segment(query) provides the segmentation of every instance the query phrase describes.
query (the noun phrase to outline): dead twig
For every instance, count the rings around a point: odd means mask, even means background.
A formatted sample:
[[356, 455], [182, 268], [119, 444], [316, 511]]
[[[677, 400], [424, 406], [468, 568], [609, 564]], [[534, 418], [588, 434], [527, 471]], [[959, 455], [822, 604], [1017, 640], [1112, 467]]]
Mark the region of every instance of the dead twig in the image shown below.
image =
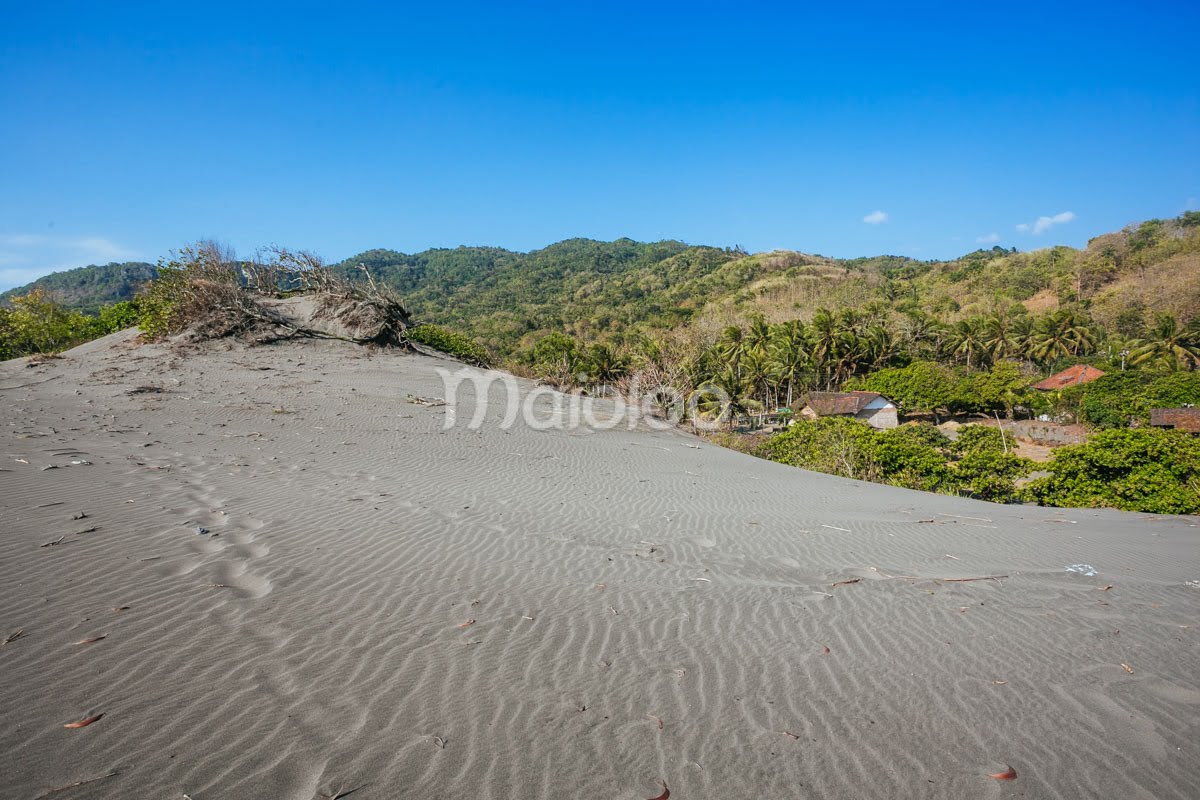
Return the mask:
[[55, 794], [112, 777], [118, 774], [117, 770], [113, 770], [106, 774], [50, 789], [38, 796], [35, 800], [42, 800]]
[[4, 639], [0, 644], [0, 646], [8, 644], [15, 641], [25, 635], [25, 629], [22, 628], [17, 630]]

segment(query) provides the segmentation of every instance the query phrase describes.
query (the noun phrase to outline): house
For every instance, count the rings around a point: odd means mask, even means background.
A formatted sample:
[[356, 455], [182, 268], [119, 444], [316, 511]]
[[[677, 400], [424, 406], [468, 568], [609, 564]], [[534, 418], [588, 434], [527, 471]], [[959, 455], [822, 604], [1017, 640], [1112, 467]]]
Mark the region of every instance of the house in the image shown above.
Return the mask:
[[1064, 370], [1041, 381], [1033, 384], [1031, 388], [1044, 391], [1052, 391], [1083, 384], [1089, 383], [1105, 375], [1106, 373], [1094, 367], [1084, 364], [1078, 364]]
[[1196, 434], [1200, 432], [1200, 408], [1188, 406], [1187, 407], [1154, 409], [1150, 410], [1150, 422], [1151, 426], [1182, 431]]
[[829, 416], [851, 416], [878, 429], [896, 428], [899, 424], [897, 405], [877, 392], [853, 391], [851, 392], [810, 392], [807, 397], [805, 406], [799, 415], [807, 419]]

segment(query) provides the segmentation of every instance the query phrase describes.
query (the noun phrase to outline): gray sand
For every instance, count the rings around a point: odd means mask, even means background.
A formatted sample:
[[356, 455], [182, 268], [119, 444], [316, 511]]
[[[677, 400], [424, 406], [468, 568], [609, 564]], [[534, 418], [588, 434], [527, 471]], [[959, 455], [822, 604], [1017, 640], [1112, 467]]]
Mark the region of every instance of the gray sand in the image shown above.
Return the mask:
[[[0, 798], [28, 798], [84, 780], [53, 798], [316, 798], [363, 786], [353, 798], [650, 798], [669, 785], [672, 798], [1191, 798], [1200, 797], [1200, 531], [1195, 518], [994, 505], [815, 475], [703, 444], [679, 431], [441, 430], [445, 409], [404, 402], [443, 394], [436, 360], [319, 341], [250, 349], [217, 344], [183, 357], [115, 335], [33, 369], [21, 361], [0, 363], [0, 639], [23, 628], [24, 635], [0, 647]], [[62, 725], [101, 713], [101, 720], [77, 730]], [[949, 582], [940, 579], [1004, 575], [995, 581]], [[1073, 564], [1093, 565], [1094, 577], [1066, 571]], [[1011, 764], [1017, 780], [992, 779]], [[145, 384], [164, 391], [128, 395]]]

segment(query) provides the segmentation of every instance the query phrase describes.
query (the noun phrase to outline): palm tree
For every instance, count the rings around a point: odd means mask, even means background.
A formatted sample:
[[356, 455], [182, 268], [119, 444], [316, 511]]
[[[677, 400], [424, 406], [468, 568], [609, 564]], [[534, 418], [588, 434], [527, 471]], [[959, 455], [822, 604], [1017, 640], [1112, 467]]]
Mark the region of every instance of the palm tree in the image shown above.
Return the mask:
[[983, 323], [983, 342], [990, 360], [999, 361], [1011, 357], [1015, 354], [1020, 352], [1020, 346], [1018, 340], [1021, 332], [1020, 321], [1028, 319], [1028, 314], [1015, 315], [1009, 310], [1002, 310], [985, 319]]
[[746, 380], [731, 366], [727, 366], [702, 384], [690, 395], [689, 404], [693, 412], [706, 414], [726, 423], [731, 429], [737, 416], [748, 411], [745, 397], [748, 387]]
[[594, 344], [589, 349], [587, 359], [590, 374], [598, 387], [609, 386], [624, 377], [628, 372], [629, 362], [626, 356], [611, 346], [603, 344]]
[[786, 405], [790, 407], [792, 403], [795, 384], [802, 378], [810, 363], [808, 342], [803, 325], [796, 320], [778, 326], [774, 329], [771, 350], [771, 354], [777, 378], [782, 386], [786, 385]]
[[749, 388], [753, 387], [752, 391], [761, 391], [762, 404], [769, 407], [771, 400], [771, 381], [774, 375], [771, 361], [767, 355], [760, 355], [757, 350], [752, 350], [744, 356], [741, 363], [744, 378]]
[[761, 314], [753, 318], [744, 338], [746, 352], [753, 353], [761, 356], [767, 354], [770, 343], [771, 329]]
[[900, 326], [904, 347], [912, 358], [929, 358], [937, 355], [947, 332], [945, 326], [935, 318], [919, 310], [905, 312], [905, 318]]
[[1168, 365], [1173, 369], [1183, 367], [1193, 369], [1200, 365], [1200, 327], [1194, 322], [1187, 327], [1180, 326], [1172, 315], [1166, 313], [1156, 314], [1155, 323], [1150, 326], [1145, 337], [1138, 341], [1131, 354], [1130, 363], [1140, 365], [1148, 362]]
[[837, 322], [829, 310], [824, 308], [818, 308], [814, 315], [810, 325], [811, 356], [818, 373], [826, 375], [827, 381], [831, 382], [828, 372], [830, 364], [837, 360], [841, 335]]
[[1023, 314], [1018, 316], [1012, 321], [1009, 332], [1013, 347], [1011, 351], [1012, 356], [1030, 360], [1032, 356], [1032, 350], [1034, 346], [1035, 321], [1029, 314]]
[[745, 334], [741, 327], [734, 325], [730, 325], [723, 330], [715, 346], [718, 357], [727, 365], [731, 367], [736, 371], [740, 371], [740, 360], [746, 354], [748, 347]]
[[973, 317], [957, 321], [950, 330], [949, 343], [952, 354], [956, 357], [964, 355], [968, 368], [972, 366], [975, 356], [979, 356], [981, 366], [984, 355], [988, 352], [985, 328], [981, 317]]
[[1096, 337], [1084, 315], [1069, 309], [1062, 309], [1040, 318], [1034, 327], [1032, 355], [1044, 364], [1049, 364], [1059, 358], [1068, 357], [1077, 357], [1092, 352], [1096, 345]]
[[871, 370], [877, 370], [887, 366], [897, 357], [899, 349], [897, 344], [889, 329], [879, 323], [868, 328], [859, 339], [858, 343], [861, 349], [861, 354]]

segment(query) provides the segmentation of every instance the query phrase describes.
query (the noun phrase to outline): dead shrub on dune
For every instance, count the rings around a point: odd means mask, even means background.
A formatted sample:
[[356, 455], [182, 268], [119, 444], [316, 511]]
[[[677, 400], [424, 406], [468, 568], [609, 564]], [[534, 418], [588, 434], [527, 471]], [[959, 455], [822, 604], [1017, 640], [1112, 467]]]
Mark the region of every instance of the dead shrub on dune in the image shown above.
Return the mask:
[[202, 242], [179, 251], [170, 261], [160, 262], [158, 276], [141, 299], [142, 329], [152, 340], [175, 336], [191, 342], [235, 337], [257, 345], [297, 337], [340, 339], [360, 343], [403, 346], [411, 319], [398, 297], [380, 289], [368, 275], [366, 283], [354, 282], [334, 273], [317, 255], [274, 247], [250, 261], [237, 261], [230, 252], [211, 242]]

